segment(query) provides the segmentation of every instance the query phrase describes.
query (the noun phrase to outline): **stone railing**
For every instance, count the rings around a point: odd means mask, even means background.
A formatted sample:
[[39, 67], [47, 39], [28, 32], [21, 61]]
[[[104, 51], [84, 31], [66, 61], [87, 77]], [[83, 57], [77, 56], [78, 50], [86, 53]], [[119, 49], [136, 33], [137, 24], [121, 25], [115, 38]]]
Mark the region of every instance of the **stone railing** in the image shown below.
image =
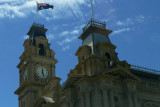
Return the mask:
[[34, 23], [32, 25], [33, 27], [44, 28], [44, 24]]

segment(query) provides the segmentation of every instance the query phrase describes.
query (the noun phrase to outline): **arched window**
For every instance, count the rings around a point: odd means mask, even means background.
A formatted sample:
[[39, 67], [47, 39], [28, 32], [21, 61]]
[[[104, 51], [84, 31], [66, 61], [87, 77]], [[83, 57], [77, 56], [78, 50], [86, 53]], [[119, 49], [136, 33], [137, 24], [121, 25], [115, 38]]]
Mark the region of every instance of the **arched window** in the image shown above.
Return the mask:
[[43, 55], [44, 57], [44, 48], [43, 44], [39, 44], [39, 49], [40, 47], [39, 54], [39, 55]]
[[111, 59], [110, 54], [106, 52], [105, 55], [109, 60]]

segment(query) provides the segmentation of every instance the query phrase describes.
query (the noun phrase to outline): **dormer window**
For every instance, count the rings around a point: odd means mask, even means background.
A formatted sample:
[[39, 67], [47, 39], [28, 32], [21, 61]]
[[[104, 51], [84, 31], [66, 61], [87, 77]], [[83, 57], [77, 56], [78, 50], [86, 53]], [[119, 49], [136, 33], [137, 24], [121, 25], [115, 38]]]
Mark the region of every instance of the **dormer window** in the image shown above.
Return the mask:
[[45, 56], [44, 55], [44, 48], [43, 44], [39, 44], [39, 49], [40, 47], [39, 51], [39, 55]]

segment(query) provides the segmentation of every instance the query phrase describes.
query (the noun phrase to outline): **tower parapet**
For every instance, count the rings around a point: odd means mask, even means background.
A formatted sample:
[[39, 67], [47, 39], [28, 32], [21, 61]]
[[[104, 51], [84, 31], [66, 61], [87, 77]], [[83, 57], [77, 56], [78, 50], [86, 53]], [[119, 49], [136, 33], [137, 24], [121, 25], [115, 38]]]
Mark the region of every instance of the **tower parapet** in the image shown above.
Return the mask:
[[106, 22], [97, 21], [97, 20], [90, 19], [87, 25], [82, 28], [83, 30], [84, 33], [90, 26], [98, 27], [104, 29], [106, 29]]
[[27, 32], [27, 36], [28, 34], [30, 39], [33, 38], [40, 36], [42, 36], [46, 38], [46, 35], [47, 29], [44, 28], [44, 24], [33, 23], [28, 33]]

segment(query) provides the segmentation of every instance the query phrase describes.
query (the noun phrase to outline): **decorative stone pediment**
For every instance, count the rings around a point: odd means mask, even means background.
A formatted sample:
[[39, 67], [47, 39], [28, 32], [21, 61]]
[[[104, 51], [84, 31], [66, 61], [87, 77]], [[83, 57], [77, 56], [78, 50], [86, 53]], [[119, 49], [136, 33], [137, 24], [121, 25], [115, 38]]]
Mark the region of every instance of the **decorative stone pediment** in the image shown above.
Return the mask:
[[118, 79], [122, 80], [129, 79], [134, 80], [138, 80], [139, 82], [140, 79], [129, 71], [128, 69], [120, 68], [117, 68], [113, 69], [107, 70], [104, 72], [110, 75], [116, 76]]
[[91, 47], [86, 45], [82, 46], [80, 46], [77, 51], [75, 55], [78, 56], [78, 61], [81, 62], [88, 57], [89, 57], [89, 56], [91, 52]]
[[82, 71], [80, 68], [75, 68], [73, 71], [72, 69], [68, 75], [72, 74], [75, 75], [73, 74], [78, 75], [83, 75], [85, 73], [83, 72]]
[[79, 56], [79, 54], [83, 53], [81, 52], [91, 51], [91, 47], [86, 45], [82, 46], [80, 46], [77, 51], [75, 55], [78, 56]]
[[114, 45], [110, 42], [105, 41], [107, 42], [102, 42], [98, 44], [97, 45], [98, 48], [102, 48], [107, 47], [107, 48], [116, 49], [116, 46]]

